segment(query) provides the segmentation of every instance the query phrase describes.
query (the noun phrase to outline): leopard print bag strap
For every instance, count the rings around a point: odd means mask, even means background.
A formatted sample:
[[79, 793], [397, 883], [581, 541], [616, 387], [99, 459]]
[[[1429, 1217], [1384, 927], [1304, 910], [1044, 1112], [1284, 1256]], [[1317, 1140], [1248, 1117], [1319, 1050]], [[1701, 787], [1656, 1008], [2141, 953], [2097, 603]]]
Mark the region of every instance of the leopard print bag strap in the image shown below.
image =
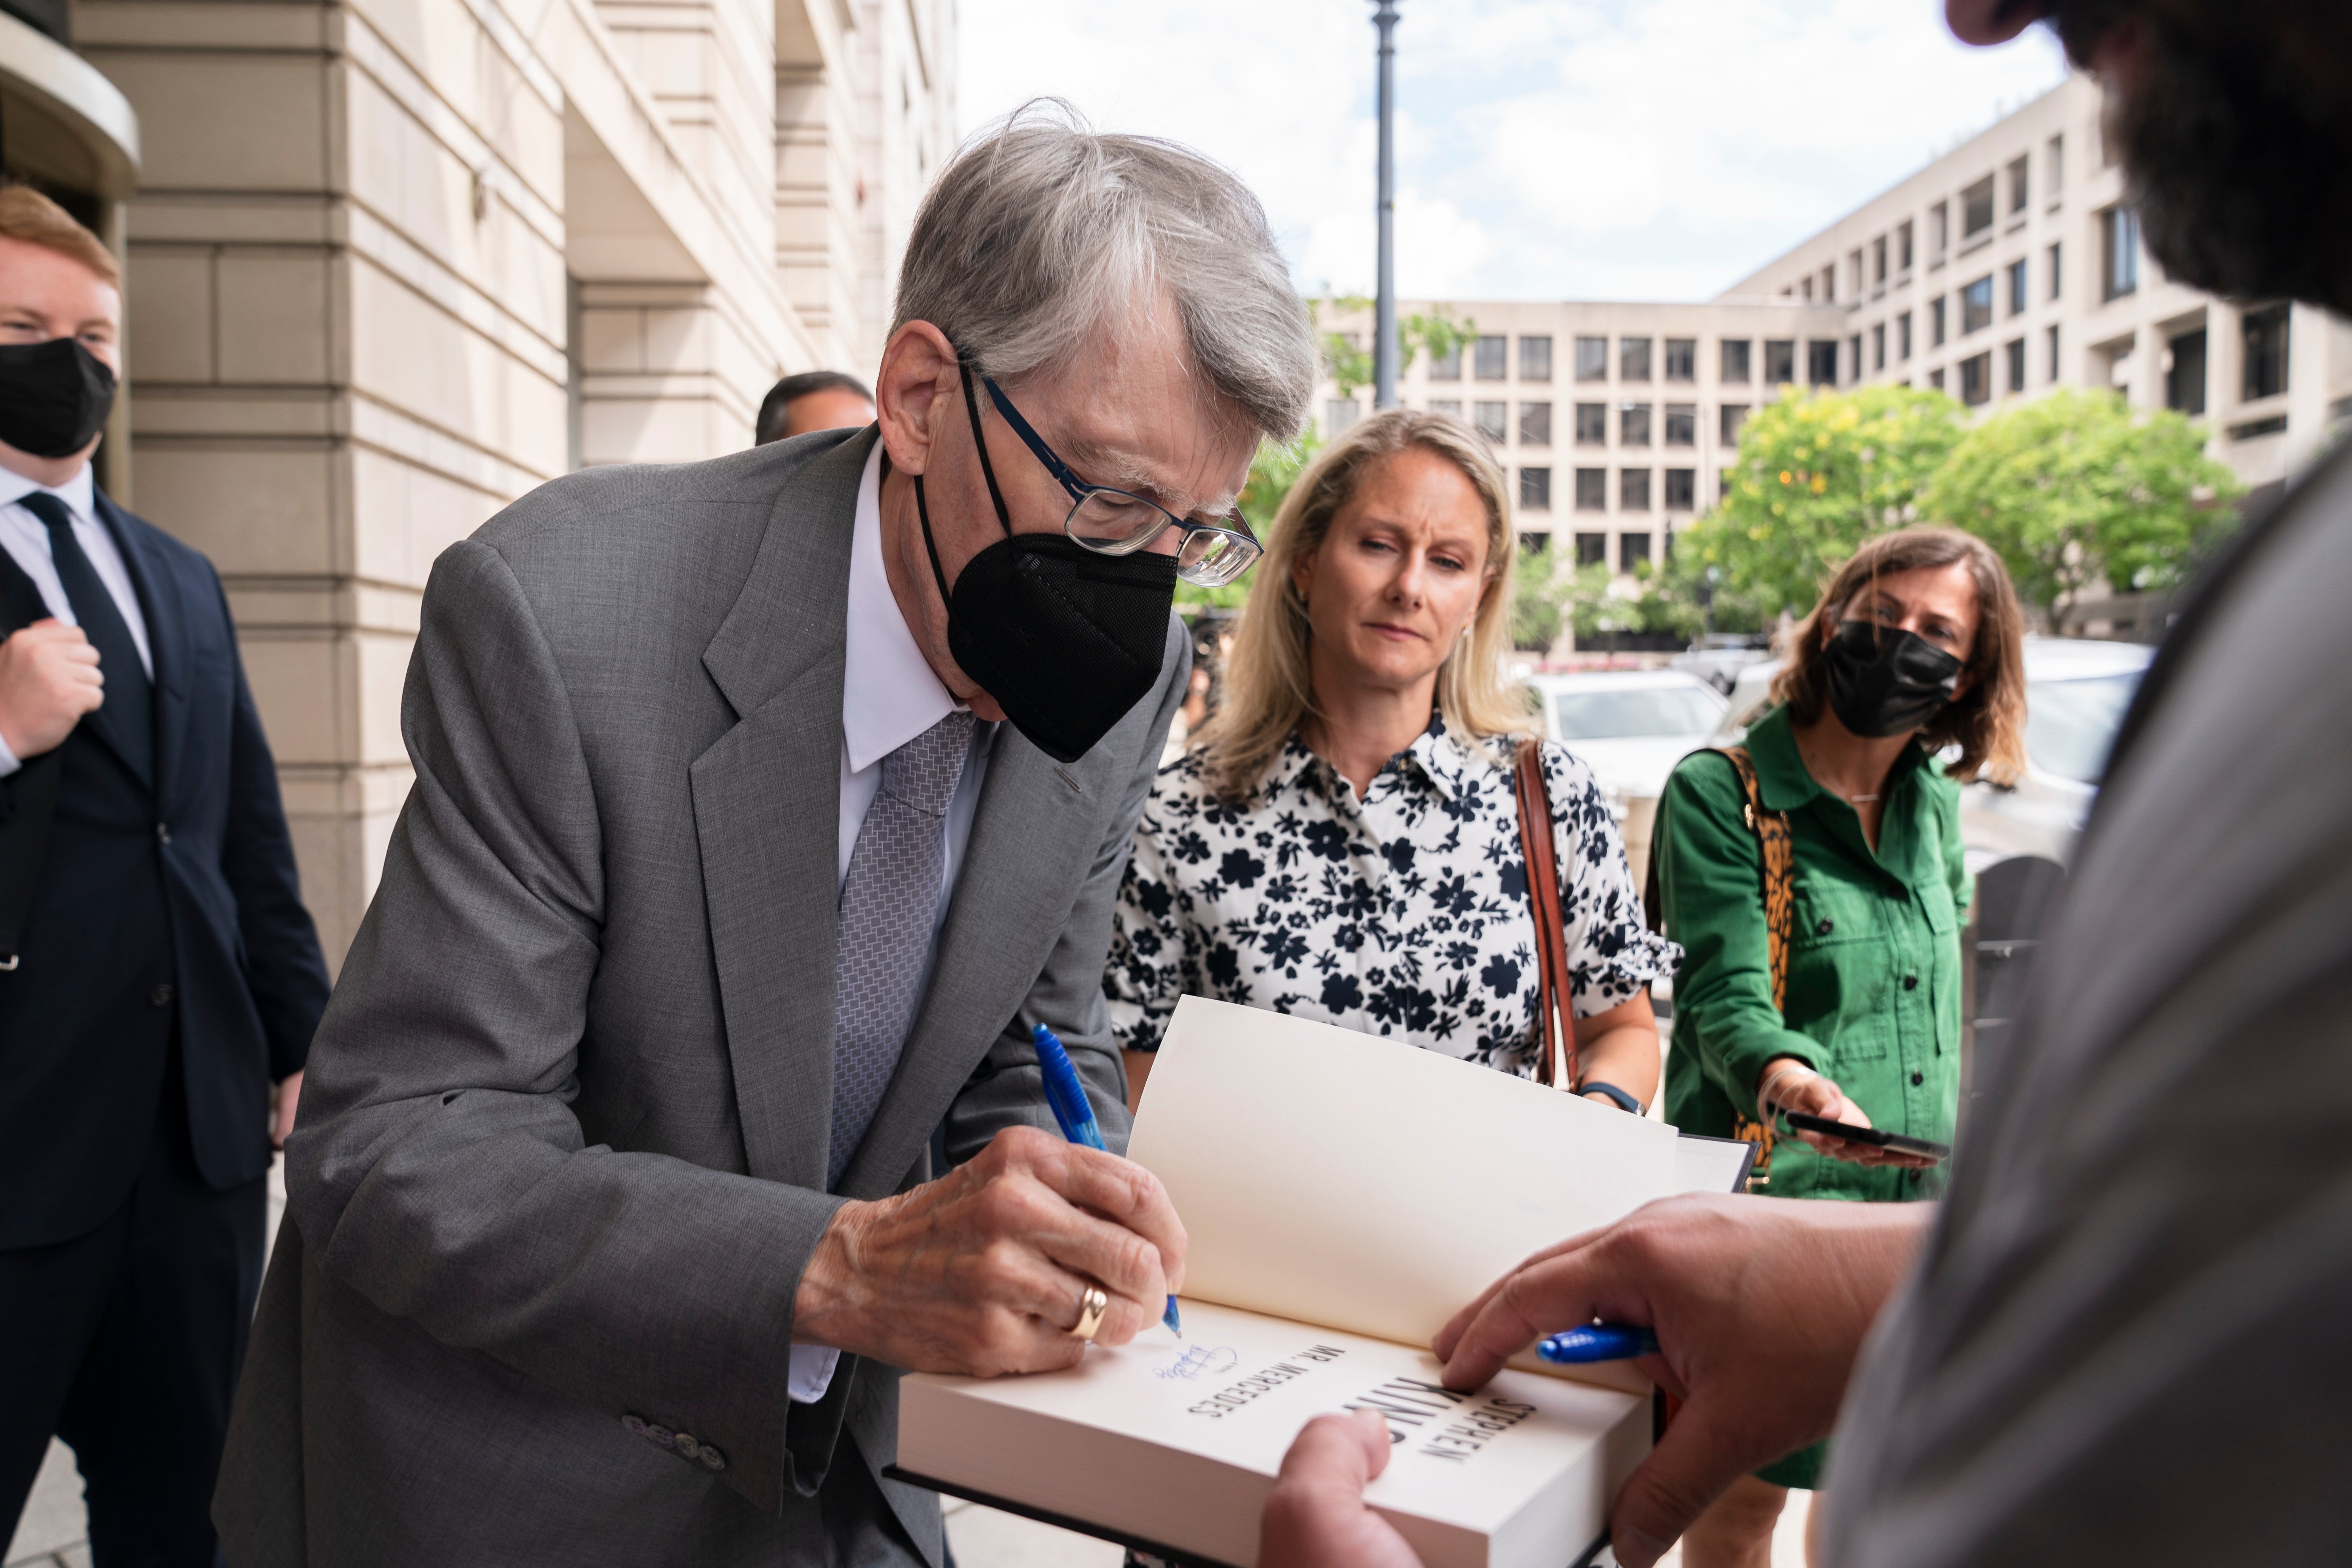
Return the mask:
[[[1787, 973], [1793, 931], [1793, 847], [1791, 828], [1786, 813], [1767, 811], [1762, 805], [1759, 783], [1751, 758], [1743, 746], [1722, 749], [1737, 772], [1744, 791], [1743, 818], [1759, 843], [1761, 864], [1761, 889], [1766, 922], [1770, 987], [1774, 1007], [1785, 1014]], [[1748, 1184], [1751, 1192], [1769, 1188], [1770, 1154], [1776, 1139], [1770, 1123], [1753, 1121], [1742, 1110], [1735, 1109], [1735, 1137], [1758, 1144], [1758, 1153]]]

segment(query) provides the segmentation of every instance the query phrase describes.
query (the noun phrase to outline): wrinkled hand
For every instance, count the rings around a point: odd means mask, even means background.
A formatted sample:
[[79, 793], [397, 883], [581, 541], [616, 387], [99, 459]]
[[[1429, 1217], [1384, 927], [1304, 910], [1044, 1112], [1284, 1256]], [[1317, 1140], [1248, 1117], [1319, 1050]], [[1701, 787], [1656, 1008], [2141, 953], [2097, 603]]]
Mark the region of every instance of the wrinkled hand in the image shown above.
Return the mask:
[[1347, 1415], [1326, 1415], [1309, 1422], [1292, 1443], [1262, 1513], [1258, 1568], [1423, 1568], [1417, 1554], [1386, 1520], [1364, 1504], [1363, 1490], [1388, 1465], [1391, 1445], [1384, 1421], [1376, 1411], [1360, 1408]]
[[1649, 1458], [1631, 1476], [1612, 1506], [1612, 1540], [1624, 1568], [1649, 1568], [1731, 1481], [1829, 1434], [1864, 1333], [1906, 1272], [1933, 1215], [1935, 1205], [1828, 1203], [1693, 1194], [1652, 1203], [1616, 1225], [1572, 1238], [1528, 1260], [1455, 1316], [1433, 1342], [1449, 1388], [1475, 1389], [1539, 1335], [1599, 1320], [1652, 1327], [1662, 1351], [1636, 1364], [1685, 1404]]
[[[1792, 1110], [1861, 1126], [1874, 1126], [1868, 1115], [1832, 1080], [1790, 1058], [1775, 1058], [1760, 1074], [1760, 1084], [1769, 1089], [1770, 1102], [1784, 1110]], [[1790, 1129], [1781, 1134], [1794, 1137], [1826, 1157], [1860, 1165], [1927, 1169], [1937, 1163], [1932, 1159], [1815, 1132]]]
[[27, 625], [0, 642], [0, 739], [21, 762], [52, 750], [64, 742], [81, 716], [100, 707], [103, 697], [99, 655], [81, 629], [49, 617]]
[[1139, 1165], [1108, 1153], [1074, 1145], [1032, 1127], [1002, 1131], [980, 1156], [937, 1181], [878, 1202], [844, 1204], [809, 1260], [795, 1297], [793, 1333], [797, 1341], [830, 1345], [911, 1371], [990, 1375], [1059, 1368], [1077, 1362], [1085, 1345], [1071, 1335], [1088, 1284], [1099, 1284], [1111, 1300], [1096, 1341], [1121, 1344], [1162, 1317], [1166, 1297], [1181, 1285], [1187, 1237], [1157, 1178]]
[[282, 1150], [294, 1127], [304, 1073], [299, 1069], [283, 1079], [272, 1090], [270, 1121], [272, 1147]]

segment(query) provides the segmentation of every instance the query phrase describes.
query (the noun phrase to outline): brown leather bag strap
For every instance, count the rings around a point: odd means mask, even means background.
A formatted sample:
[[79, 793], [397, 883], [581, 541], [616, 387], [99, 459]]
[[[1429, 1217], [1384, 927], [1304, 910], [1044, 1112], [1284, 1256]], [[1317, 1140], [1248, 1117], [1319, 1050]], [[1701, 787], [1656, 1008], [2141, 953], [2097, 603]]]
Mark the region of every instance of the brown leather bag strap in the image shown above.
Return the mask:
[[[1543, 771], [1540, 739], [1530, 738], [1520, 741], [1515, 755], [1514, 782], [1530, 908], [1536, 930], [1538, 1005], [1536, 1025], [1539, 1045], [1537, 1082], [1570, 1089], [1580, 1080], [1553, 818]], [[1555, 1040], [1562, 1060], [1555, 1070]]]

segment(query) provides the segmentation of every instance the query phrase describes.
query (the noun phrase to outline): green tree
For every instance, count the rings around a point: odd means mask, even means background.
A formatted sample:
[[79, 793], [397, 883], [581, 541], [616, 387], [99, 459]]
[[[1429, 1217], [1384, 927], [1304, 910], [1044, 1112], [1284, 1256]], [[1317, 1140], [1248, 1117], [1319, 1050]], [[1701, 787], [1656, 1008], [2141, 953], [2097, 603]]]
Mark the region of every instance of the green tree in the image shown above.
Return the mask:
[[1693, 574], [1718, 567], [1717, 591], [1769, 616], [1809, 610], [1827, 575], [1871, 534], [1917, 521], [1921, 494], [1963, 436], [1962, 405], [1938, 391], [1876, 384], [1844, 393], [1788, 389], [1748, 418], [1720, 506], [1675, 539], [1676, 559]]
[[1311, 429], [1291, 443], [1262, 441], [1237, 500], [1240, 510], [1262, 540], [1297, 478], [1323, 445]]
[[1417, 354], [1426, 353], [1433, 362], [1470, 345], [1477, 335], [1475, 321], [1466, 318], [1457, 323], [1450, 317], [1451, 306], [1434, 305], [1430, 312], [1407, 314], [1398, 324], [1401, 345], [1401, 367], [1410, 367]]
[[1536, 550], [1522, 542], [1514, 573], [1511, 619], [1514, 647], [1527, 650], [1548, 650], [1559, 637], [1563, 626], [1563, 602], [1566, 595], [1554, 558], [1548, 551]]
[[[1475, 320], [1454, 321], [1449, 305], [1436, 305], [1427, 313], [1412, 313], [1399, 321], [1400, 368], [1409, 367], [1417, 354], [1427, 353], [1433, 360], [1474, 342], [1476, 333]], [[1315, 323], [1317, 346], [1339, 397], [1348, 398], [1375, 384], [1375, 348], [1351, 342], [1348, 334], [1320, 330], [1321, 301], [1309, 300], [1310, 318]], [[1376, 301], [1360, 295], [1333, 296], [1328, 302], [1334, 312], [1347, 317], [1372, 312]]]
[[[1348, 334], [1320, 331], [1320, 301], [1308, 300], [1310, 320], [1315, 328], [1318, 346], [1339, 398], [1351, 398], [1357, 391], [1374, 384], [1374, 363], [1371, 350], [1351, 342]], [[1365, 296], [1334, 296], [1329, 302], [1334, 310], [1343, 315], [1357, 315], [1372, 310], [1376, 302]]]
[[2105, 391], [2063, 389], [1994, 415], [1965, 434], [1921, 499], [1921, 516], [1968, 529], [1999, 549], [2021, 594], [2031, 603], [2056, 606], [2102, 579], [2117, 593], [2177, 585], [2210, 533], [2235, 518], [2228, 506], [2244, 489], [2229, 468], [2205, 455], [2205, 433], [2175, 412], [2135, 410]]
[[[1266, 537], [1276, 515], [1300, 474], [1323, 445], [1310, 430], [1290, 444], [1262, 440], [1237, 500], [1240, 511], [1262, 541]], [[1213, 588], [1179, 580], [1175, 601], [1180, 611], [1201, 607], [1238, 608], [1246, 601], [1255, 568], [1237, 582]]]
[[1570, 619], [1580, 641], [1615, 633], [1669, 634], [1687, 638], [1701, 630], [1703, 616], [1695, 602], [1670, 588], [1668, 578], [1646, 562], [1637, 563], [1629, 585], [1601, 562], [1578, 567], [1570, 582], [1567, 597]]

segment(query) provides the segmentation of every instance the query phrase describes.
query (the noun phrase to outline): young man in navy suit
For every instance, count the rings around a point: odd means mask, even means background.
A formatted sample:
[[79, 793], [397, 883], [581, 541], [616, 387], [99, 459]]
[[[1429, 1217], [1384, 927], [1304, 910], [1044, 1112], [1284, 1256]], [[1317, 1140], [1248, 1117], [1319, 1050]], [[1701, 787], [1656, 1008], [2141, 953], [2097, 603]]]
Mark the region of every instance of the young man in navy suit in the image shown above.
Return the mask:
[[226, 598], [209, 562], [98, 493], [89, 463], [114, 395], [121, 302], [115, 258], [92, 234], [33, 190], [0, 189], [0, 1524], [14, 1527], [53, 1433], [73, 1447], [86, 1484], [96, 1563], [211, 1567], [217, 1555], [208, 1506], [263, 1263], [267, 1167], [292, 1121], [304, 1058], [329, 988], [313, 923], [303, 906], [271, 757], [244, 676]]

